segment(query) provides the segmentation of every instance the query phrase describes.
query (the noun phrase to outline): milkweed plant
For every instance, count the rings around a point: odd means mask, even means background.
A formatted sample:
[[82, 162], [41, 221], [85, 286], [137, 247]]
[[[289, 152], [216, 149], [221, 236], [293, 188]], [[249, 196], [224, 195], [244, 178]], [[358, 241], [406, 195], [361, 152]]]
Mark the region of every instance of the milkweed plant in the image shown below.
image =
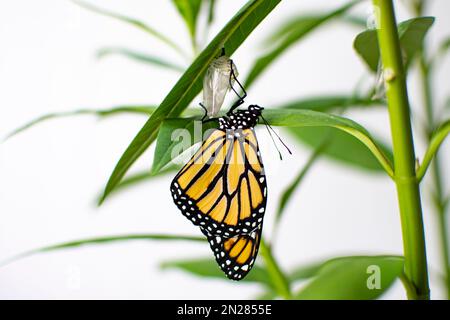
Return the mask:
[[[450, 121], [443, 118], [442, 108], [435, 103], [432, 81], [434, 74], [450, 48], [450, 38], [442, 42], [436, 52], [427, 48], [427, 34], [435, 19], [427, 14], [429, 0], [408, 0], [398, 4], [406, 7], [412, 18], [398, 22], [392, 0], [349, 1], [333, 10], [311, 14], [299, 12], [287, 19], [267, 36], [268, 50], [255, 53], [256, 57], [248, 73], [239, 76], [243, 86], [249, 92], [256, 81], [292, 47], [298, 44], [320, 27], [338, 19], [357, 28], [353, 43], [356, 59], [365, 64], [370, 85], [364, 91], [357, 82], [353, 94], [337, 95], [324, 93], [320, 97], [298, 99], [276, 107], [264, 106], [263, 114], [268, 123], [291, 135], [295, 141], [311, 149], [308, 161], [298, 168], [298, 173], [287, 184], [280, 198], [276, 212], [266, 212], [275, 217], [275, 230], [288, 203], [294, 200], [293, 195], [312, 166], [322, 157], [339, 160], [355, 170], [368, 169], [386, 176], [395, 187], [403, 242], [403, 255], [338, 256], [312, 265], [305, 265], [287, 272], [272, 252], [270, 237], [265, 232], [260, 244], [259, 256], [254, 267], [239, 284], [258, 283], [261, 289], [260, 299], [375, 299], [382, 295], [396, 279], [400, 279], [409, 299], [430, 299], [430, 292], [423, 215], [436, 215], [438, 222], [443, 274], [442, 281], [450, 298], [450, 276], [447, 225], [449, 195], [445, 193], [445, 182], [442, 178], [444, 164], [440, 162], [438, 150], [450, 131]], [[87, 112], [103, 117], [120, 114], [139, 114], [148, 119], [118, 160], [99, 200], [99, 205], [125, 188], [130, 188], [161, 175], [174, 176], [181, 166], [178, 154], [204, 139], [204, 132], [214, 127], [214, 122], [202, 124], [203, 112], [197, 103], [202, 100], [208, 116], [220, 116], [227, 107], [222, 105], [234, 82], [229, 80], [231, 70], [238, 77], [239, 62], [231, 60], [236, 49], [247, 50], [245, 42], [263, 20], [270, 19], [281, 0], [250, 0], [228, 20], [219, 32], [204, 43], [199, 40], [215, 22], [216, 0], [172, 0], [174, 6], [185, 24], [192, 48], [183, 48], [155, 28], [143, 22], [83, 1], [73, 0], [75, 4], [95, 13], [121, 21], [147, 33], [189, 62], [188, 66], [182, 66], [157, 55], [148, 55], [125, 48], [109, 48], [101, 50], [100, 55], [119, 54], [142, 63], [180, 73], [179, 79], [156, 106], [123, 106], [100, 110], [81, 110], [70, 113], [45, 115], [17, 129], [10, 137], [47, 119]], [[18, 257], [50, 250], [61, 250], [82, 245], [130, 240], [189, 241], [206, 242], [205, 237], [168, 234], [140, 234], [136, 235], [102, 237], [69, 242], [30, 251]], [[360, 124], [346, 117], [345, 112], [362, 107], [364, 111], [383, 106], [390, 120], [390, 144], [383, 143]], [[198, 276], [229, 281], [223, 274], [212, 257], [162, 262], [165, 268], [175, 268]], [[411, 104], [406, 80], [412, 70], [416, 70], [420, 78], [423, 101], [414, 102], [422, 107], [426, 118], [419, 128], [413, 127]], [[152, 166], [144, 173], [128, 174], [128, 170], [151, 145], [156, 145]], [[413, 128], [428, 146], [424, 154], [417, 154], [413, 139]], [[369, 16], [357, 16], [350, 11], [361, 3], [373, 8]], [[430, 212], [423, 212], [422, 203], [424, 193], [430, 193], [434, 209]], [[186, 133], [188, 137], [180, 149], [180, 140]], [[200, 29], [199, 18], [206, 20]], [[422, 186], [425, 176], [430, 183]]]

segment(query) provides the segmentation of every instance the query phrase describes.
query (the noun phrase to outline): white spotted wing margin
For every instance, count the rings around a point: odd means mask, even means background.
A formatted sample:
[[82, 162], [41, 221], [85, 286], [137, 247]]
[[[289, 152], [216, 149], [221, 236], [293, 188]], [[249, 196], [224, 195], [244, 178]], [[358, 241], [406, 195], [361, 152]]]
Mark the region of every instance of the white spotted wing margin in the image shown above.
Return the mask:
[[203, 233], [207, 238], [216, 260], [220, 268], [229, 279], [239, 281], [245, 278], [252, 268], [256, 260], [259, 249], [262, 231], [262, 222], [260, 225], [248, 234], [243, 234], [228, 238], [209, 234], [204, 228], [200, 228]]

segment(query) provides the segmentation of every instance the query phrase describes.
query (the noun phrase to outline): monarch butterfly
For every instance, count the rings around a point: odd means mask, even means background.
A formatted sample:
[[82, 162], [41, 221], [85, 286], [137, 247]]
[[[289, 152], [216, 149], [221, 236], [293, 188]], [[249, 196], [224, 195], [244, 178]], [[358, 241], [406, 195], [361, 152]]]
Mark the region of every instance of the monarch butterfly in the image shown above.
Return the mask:
[[[265, 175], [258, 144], [254, 129], [260, 117], [265, 123], [272, 138], [269, 128], [276, 134], [262, 115], [263, 108], [252, 104], [245, 110], [234, 111], [244, 102], [247, 93], [236, 77], [234, 62], [230, 59], [228, 86], [239, 97], [225, 116], [218, 118], [219, 128], [212, 131], [204, 141], [199, 149], [184, 167], [180, 170], [171, 183], [171, 191], [174, 202], [184, 215], [195, 225], [200, 226], [201, 231], [207, 238], [219, 266], [229, 279], [242, 280], [252, 268], [258, 253], [267, 199], [267, 188]], [[214, 115], [209, 109], [210, 103], [206, 107], [200, 104], [206, 112], [202, 122], [207, 116]], [[221, 94], [218, 108], [222, 104], [225, 92], [215, 89], [215, 94]], [[243, 92], [242, 96], [233, 88], [233, 80], [239, 85]], [[204, 86], [204, 91], [211, 87]], [[223, 48], [222, 56], [226, 55]], [[205, 121], [217, 120], [212, 118]]]
[[258, 253], [262, 229], [262, 222], [258, 227], [248, 234], [243, 234], [228, 238], [210, 235], [205, 229], [201, 227], [201, 230], [207, 238], [216, 260], [219, 266], [229, 279], [234, 280], [242, 280], [252, 268]]
[[174, 202], [181, 211], [193, 224], [201, 227], [213, 236], [235, 237], [240, 234], [249, 234], [262, 223], [267, 201], [267, 188], [265, 175], [257, 140], [254, 130], [263, 109], [256, 105], [250, 105], [247, 110], [230, 111], [227, 116], [219, 118], [219, 128], [212, 131], [210, 135], [205, 139], [200, 148], [183, 168], [179, 172], [172, 181], [171, 190]]

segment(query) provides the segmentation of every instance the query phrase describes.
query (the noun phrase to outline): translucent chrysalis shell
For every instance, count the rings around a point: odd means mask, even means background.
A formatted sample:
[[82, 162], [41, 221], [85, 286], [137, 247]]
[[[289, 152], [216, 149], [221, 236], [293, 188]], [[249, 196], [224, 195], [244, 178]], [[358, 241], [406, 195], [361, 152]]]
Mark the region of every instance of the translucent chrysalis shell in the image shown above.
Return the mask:
[[[203, 105], [209, 118], [217, 116], [217, 115], [221, 108], [228, 90], [230, 90], [230, 74], [233, 67], [234, 76], [237, 77], [238, 73], [236, 66], [229, 57], [223, 55], [212, 62], [208, 68], [203, 81]], [[233, 76], [231, 79], [231, 84], [235, 83]]]

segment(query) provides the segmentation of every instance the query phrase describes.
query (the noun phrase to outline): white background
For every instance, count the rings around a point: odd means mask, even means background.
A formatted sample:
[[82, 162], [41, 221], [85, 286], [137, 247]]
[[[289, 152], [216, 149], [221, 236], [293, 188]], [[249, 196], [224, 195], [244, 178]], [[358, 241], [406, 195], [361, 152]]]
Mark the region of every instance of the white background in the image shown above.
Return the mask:
[[[88, 115], [46, 122], [0, 144], [0, 261], [27, 250], [64, 241], [104, 235], [135, 233], [199, 234], [198, 230], [182, 216], [172, 202], [169, 191], [170, 177], [160, 178], [118, 195], [97, 209], [94, 202], [121, 154], [145, 121], [143, 116], [120, 116], [100, 121]], [[23, 123], [48, 112], [73, 110], [79, 108], [105, 108], [122, 104], [158, 104], [179, 78], [178, 73], [136, 63], [118, 56], [97, 60], [94, 53], [101, 47], [119, 45], [160, 55], [172, 60], [179, 58], [157, 40], [134, 28], [80, 8], [69, 1], [55, 0], [0, 1], [0, 137], [4, 136]], [[204, 280], [178, 271], [160, 270], [159, 264], [167, 260], [211, 255], [207, 243], [167, 242], [125, 242], [35, 255], [0, 268], [0, 298], [88, 298], [162, 299], [167, 298], [250, 298], [261, 292], [259, 286], [220, 280]], [[275, 243], [274, 253], [285, 270], [325, 258], [351, 254], [402, 254], [402, 244], [395, 190], [389, 178], [350, 168], [322, 158], [313, 168], [289, 205]], [[278, 60], [252, 88], [246, 101], [268, 107], [292, 99], [327, 93], [349, 93], [366, 70], [351, 47], [358, 29], [333, 23], [316, 31]], [[146, 21], [188, 50], [190, 46], [184, 25], [170, 1], [120, 0], [95, 0], [91, 3]], [[259, 130], [267, 169], [270, 193], [264, 234], [270, 239], [273, 218], [280, 192], [304, 163], [311, 151], [297, 145], [284, 134], [284, 138], [295, 152], [281, 163], [265, 131]], [[282, 2], [257, 29], [233, 56], [243, 79], [255, 57], [261, 54], [263, 38], [286, 18], [298, 13], [334, 8], [344, 1], [291, 1]], [[429, 203], [429, 197], [424, 196], [424, 209], [433, 299], [443, 298], [443, 290], [439, 283], [441, 268], [436, 224]], [[438, 17], [428, 40], [433, 50], [450, 31], [450, 2], [442, 0], [433, 0], [429, 13]], [[347, 115], [386, 139], [390, 137], [386, 111], [376, 111], [354, 112]], [[217, 19], [210, 36], [214, 35], [246, 1], [218, 1]], [[450, 67], [448, 58], [439, 71], [434, 87], [438, 97], [437, 103], [442, 104], [448, 91]], [[421, 101], [413, 73], [409, 89], [415, 110], [421, 110]], [[152, 148], [137, 162], [132, 171], [150, 168]], [[397, 282], [383, 298], [406, 298], [401, 285]], [[399, 21], [410, 17], [397, 0]], [[368, 14], [369, 1], [357, 7], [357, 13]], [[424, 151], [424, 145], [416, 134], [419, 157]], [[448, 142], [440, 152], [449, 160]], [[448, 170], [442, 180], [448, 181]]]

